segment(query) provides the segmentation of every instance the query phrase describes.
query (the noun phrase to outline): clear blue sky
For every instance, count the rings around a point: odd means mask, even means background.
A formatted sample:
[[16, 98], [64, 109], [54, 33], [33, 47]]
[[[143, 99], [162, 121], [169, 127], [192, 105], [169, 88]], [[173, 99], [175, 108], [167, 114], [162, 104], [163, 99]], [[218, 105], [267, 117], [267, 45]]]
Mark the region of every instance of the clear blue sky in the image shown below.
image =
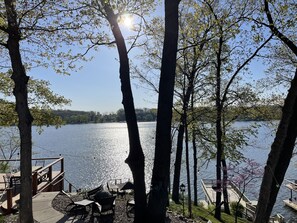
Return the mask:
[[[120, 87], [119, 70], [119, 63], [117, 60], [118, 56], [116, 48], [101, 47], [98, 51], [93, 51], [90, 53], [94, 56], [93, 60], [83, 63], [83, 68], [76, 72], [72, 72], [70, 76], [60, 75], [49, 69], [37, 69], [30, 71], [29, 75], [39, 79], [48, 80], [51, 84], [50, 88], [56, 93], [62, 95], [68, 99], [72, 100], [71, 106], [63, 107], [66, 109], [88, 111], [96, 111], [102, 113], [116, 112], [118, 109], [123, 108], [122, 102], [122, 95]], [[135, 107], [138, 108], [156, 108], [157, 97], [156, 93], [152, 92], [140, 87], [135, 87], [136, 80], [132, 80], [133, 91]]]
[[[71, 106], [64, 107], [64, 109], [87, 111], [94, 111], [102, 113], [106, 113], [115, 112], [124, 106], [121, 103], [122, 99], [122, 95], [120, 87], [119, 70], [119, 62], [117, 61], [118, 55], [116, 47], [112, 48], [108, 48], [103, 46], [97, 51], [91, 50], [89, 56], [94, 56], [93, 61], [84, 62], [82, 69], [76, 72], [72, 72], [70, 76], [65, 76], [57, 74], [51, 69], [35, 69], [29, 72], [29, 75], [39, 79], [48, 80], [51, 84], [50, 88], [56, 93], [64, 96], [72, 101]], [[141, 87], [136, 87], [137, 80], [132, 80], [132, 84], [135, 107], [138, 108], [157, 108], [157, 94], [154, 92]], [[254, 61], [251, 65], [252, 68], [253, 78], [258, 79], [264, 76], [263, 64], [260, 62]], [[122, 26], [123, 36], [128, 36], [129, 31]], [[157, 14], [161, 15], [163, 8], [158, 6]]]

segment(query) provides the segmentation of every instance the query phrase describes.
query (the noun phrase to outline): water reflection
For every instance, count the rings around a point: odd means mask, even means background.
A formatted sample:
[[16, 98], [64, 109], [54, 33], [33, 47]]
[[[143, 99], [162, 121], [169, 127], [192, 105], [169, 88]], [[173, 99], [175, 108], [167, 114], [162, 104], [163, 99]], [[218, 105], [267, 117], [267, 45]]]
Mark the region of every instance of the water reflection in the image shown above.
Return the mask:
[[[128, 165], [124, 162], [128, 155], [129, 149], [128, 135], [126, 123], [105, 123], [103, 124], [67, 125], [57, 129], [53, 127], [45, 128], [45, 130], [40, 136], [33, 130], [34, 152], [34, 157], [56, 157], [61, 154], [65, 159], [65, 164], [66, 178], [78, 188], [93, 188], [102, 183], [106, 183], [108, 179], [117, 178], [128, 178], [133, 179]], [[252, 158], [264, 165], [274, 136], [271, 132], [271, 128], [267, 127], [261, 127], [258, 131], [258, 137], [252, 137], [249, 142], [250, 145], [244, 149], [244, 153], [248, 158]], [[141, 142], [145, 156], [145, 176], [147, 188], [149, 187], [151, 176], [153, 163], [155, 140], [155, 123], [139, 123], [139, 127]], [[275, 205], [275, 211], [284, 215], [287, 221], [291, 217], [290, 222], [295, 222], [296, 213], [284, 206], [282, 200], [288, 197], [289, 193], [284, 186], [281, 186], [280, 192]], [[201, 167], [199, 174], [199, 179], [214, 177], [215, 163], [211, 162], [208, 167]], [[297, 178], [294, 165], [296, 161], [294, 157], [291, 165], [287, 173], [286, 178]], [[245, 121], [244, 123], [237, 123], [238, 127], [243, 127], [251, 124]], [[181, 182], [186, 183], [185, 176], [187, 176], [183, 171]], [[205, 199], [200, 187], [199, 199]], [[253, 188], [254, 192], [260, 188]]]

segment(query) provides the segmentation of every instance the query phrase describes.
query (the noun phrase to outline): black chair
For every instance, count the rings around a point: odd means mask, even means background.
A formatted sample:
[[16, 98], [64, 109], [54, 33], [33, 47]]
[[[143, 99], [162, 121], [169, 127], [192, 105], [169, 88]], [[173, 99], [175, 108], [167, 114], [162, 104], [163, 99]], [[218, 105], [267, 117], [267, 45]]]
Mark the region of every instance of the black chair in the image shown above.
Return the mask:
[[98, 199], [95, 203], [97, 207], [97, 209], [100, 215], [106, 215], [110, 214], [114, 215], [115, 213], [115, 201], [116, 197], [115, 195], [111, 195], [111, 196]]
[[85, 192], [83, 193], [85, 193], [84, 196], [85, 199], [94, 200], [94, 197], [97, 192], [102, 191], [103, 191], [103, 185], [100, 185], [100, 186], [93, 189], [89, 190]]
[[70, 202], [66, 207], [65, 210], [70, 213], [75, 215], [74, 219], [79, 215], [82, 217], [79, 219], [85, 219], [89, 213], [87, 210], [87, 207], [90, 207], [92, 210], [93, 213], [93, 206], [95, 202], [92, 200], [87, 199], [83, 199], [78, 201], [74, 201], [71, 195], [62, 190], [62, 194], [63, 194], [69, 198]]
[[130, 218], [134, 216], [135, 205], [135, 201], [134, 198], [130, 198], [132, 199], [128, 199], [126, 205], [126, 213], [128, 218]]

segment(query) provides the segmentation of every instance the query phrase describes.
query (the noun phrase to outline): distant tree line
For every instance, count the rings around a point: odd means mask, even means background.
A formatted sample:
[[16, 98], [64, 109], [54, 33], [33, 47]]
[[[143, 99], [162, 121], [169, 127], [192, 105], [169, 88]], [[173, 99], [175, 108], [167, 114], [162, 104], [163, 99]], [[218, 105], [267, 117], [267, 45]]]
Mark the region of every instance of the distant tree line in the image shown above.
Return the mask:
[[[61, 118], [65, 124], [72, 124], [95, 123], [122, 122], [125, 122], [125, 113], [123, 109], [120, 109], [116, 112], [101, 114], [100, 112], [88, 111], [59, 110], [54, 110], [53, 114]], [[281, 113], [281, 106], [258, 106], [258, 107], [246, 109], [246, 111], [239, 114], [236, 119], [238, 121], [258, 121], [275, 120], [279, 120]], [[157, 109], [152, 108], [152, 109], [145, 108], [141, 109], [136, 109], [137, 120], [140, 122], [156, 121]], [[196, 114], [203, 114], [200, 116], [200, 120], [207, 121], [210, 117], [215, 115], [213, 108], [209, 107], [201, 107], [196, 109]], [[231, 114], [235, 113], [240, 108], [234, 107], [229, 109], [226, 116], [227, 120], [228, 116], [235, 117]]]
[[[65, 124], [72, 124], [93, 123], [97, 123], [118, 122], [124, 122], [125, 120], [125, 113], [123, 109], [119, 109], [118, 111], [114, 113], [114, 112], [106, 114], [101, 114], [100, 112], [88, 111], [83, 111], [61, 110], [54, 110], [53, 113], [58, 116], [61, 117]], [[142, 122], [156, 121], [157, 109], [152, 109], [145, 108], [141, 109], [136, 109], [137, 121]]]

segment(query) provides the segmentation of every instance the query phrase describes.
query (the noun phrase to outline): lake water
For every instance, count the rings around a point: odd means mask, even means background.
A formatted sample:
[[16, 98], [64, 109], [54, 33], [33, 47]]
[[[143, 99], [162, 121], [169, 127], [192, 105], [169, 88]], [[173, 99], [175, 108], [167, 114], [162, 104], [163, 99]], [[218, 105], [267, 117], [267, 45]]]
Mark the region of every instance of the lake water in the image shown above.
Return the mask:
[[[128, 155], [129, 146], [127, 129], [125, 123], [101, 123], [98, 124], [65, 125], [58, 129], [51, 127], [45, 128], [42, 134], [40, 135], [33, 131], [33, 149], [34, 157], [57, 157], [60, 155], [65, 158], [65, 178], [77, 188], [90, 188], [95, 187], [102, 183], [105, 184], [108, 179], [121, 178], [133, 179], [128, 165], [124, 162]], [[250, 138], [249, 143], [251, 146], [246, 147], [243, 151], [246, 157], [254, 159], [261, 164], [265, 164], [271, 143], [273, 141], [274, 135], [269, 127], [260, 127], [258, 133], [257, 137]], [[142, 146], [145, 154], [146, 160], [145, 172], [146, 176], [146, 184], [149, 185], [150, 181], [153, 161], [155, 136], [155, 123], [139, 123], [139, 128]], [[285, 217], [287, 222], [297, 222], [297, 213], [289, 208], [284, 206], [282, 200], [286, 199], [290, 196], [290, 192], [282, 185], [280, 191], [275, 207], [274, 212], [280, 213]], [[201, 166], [198, 179], [214, 177], [215, 173], [214, 164], [210, 163], [208, 168]], [[294, 157], [285, 177], [289, 179], [297, 179], [296, 168], [296, 158]], [[236, 126], [245, 126], [250, 124], [247, 122], [237, 122]], [[199, 188], [199, 199], [205, 199], [201, 189]], [[184, 171], [180, 182], [186, 183]], [[260, 188], [253, 188], [252, 191], [258, 191]], [[255, 196], [250, 199], [257, 199], [256, 194]]]

